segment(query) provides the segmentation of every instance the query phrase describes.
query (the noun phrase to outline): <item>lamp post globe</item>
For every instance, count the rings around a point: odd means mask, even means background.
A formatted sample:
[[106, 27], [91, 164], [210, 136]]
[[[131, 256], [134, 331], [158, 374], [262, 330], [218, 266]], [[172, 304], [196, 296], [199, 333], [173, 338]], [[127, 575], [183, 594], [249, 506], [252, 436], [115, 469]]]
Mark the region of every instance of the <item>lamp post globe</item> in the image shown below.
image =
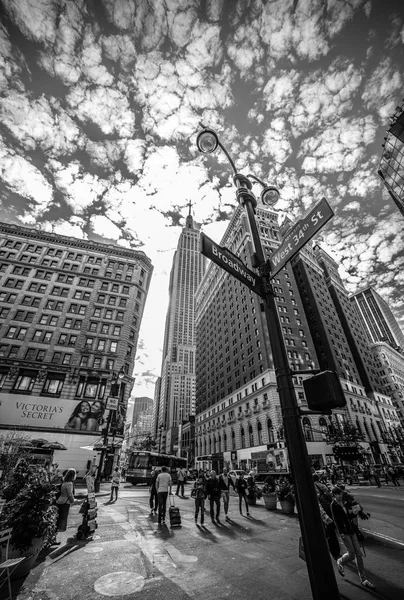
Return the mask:
[[262, 203], [266, 206], [273, 206], [278, 201], [280, 197], [280, 193], [278, 189], [274, 186], [266, 186], [261, 193], [261, 199]]
[[199, 151], [205, 154], [209, 154], [214, 152], [217, 148], [219, 144], [217, 134], [213, 130], [209, 129], [205, 129], [199, 133], [197, 137], [196, 143]]

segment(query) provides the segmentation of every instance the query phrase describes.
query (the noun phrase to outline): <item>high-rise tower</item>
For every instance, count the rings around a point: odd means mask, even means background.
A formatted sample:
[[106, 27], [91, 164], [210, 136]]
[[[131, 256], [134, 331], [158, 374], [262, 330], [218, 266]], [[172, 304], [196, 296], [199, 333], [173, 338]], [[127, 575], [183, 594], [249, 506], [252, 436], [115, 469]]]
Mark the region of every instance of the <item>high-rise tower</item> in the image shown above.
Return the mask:
[[158, 427], [163, 427], [159, 431], [164, 431], [161, 445], [161, 449], [171, 453], [176, 451], [178, 439], [178, 430], [184, 420], [195, 412], [195, 355], [196, 351], [194, 329], [194, 294], [203, 276], [205, 261], [199, 250], [199, 231], [195, 229], [191, 212], [191, 203], [189, 203], [189, 213], [186, 218], [186, 223], [181, 233], [176, 251], [174, 255], [169, 288], [169, 305], [166, 319], [163, 351], [160, 395], [157, 419]]
[[373, 343], [384, 341], [394, 348], [400, 347], [404, 352], [404, 335], [397, 322], [388, 304], [373, 288], [369, 286], [359, 291], [352, 295], [351, 299], [356, 305], [359, 310], [368, 333]]

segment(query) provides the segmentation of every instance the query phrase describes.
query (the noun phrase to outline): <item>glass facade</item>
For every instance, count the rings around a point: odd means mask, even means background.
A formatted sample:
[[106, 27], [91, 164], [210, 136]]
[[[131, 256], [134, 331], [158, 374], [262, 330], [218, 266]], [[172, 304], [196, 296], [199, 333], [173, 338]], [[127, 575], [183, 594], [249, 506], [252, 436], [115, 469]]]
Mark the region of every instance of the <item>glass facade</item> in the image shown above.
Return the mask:
[[404, 110], [393, 122], [387, 134], [381, 159], [378, 172], [390, 194], [402, 215], [404, 216]]

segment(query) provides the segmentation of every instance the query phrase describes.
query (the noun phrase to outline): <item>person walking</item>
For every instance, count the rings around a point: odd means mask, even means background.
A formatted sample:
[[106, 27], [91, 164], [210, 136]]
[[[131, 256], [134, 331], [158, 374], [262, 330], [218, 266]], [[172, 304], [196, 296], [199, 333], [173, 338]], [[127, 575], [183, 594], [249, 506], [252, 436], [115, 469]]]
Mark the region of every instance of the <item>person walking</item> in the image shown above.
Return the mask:
[[390, 466], [388, 469], [388, 473], [395, 487], [400, 486], [400, 484], [398, 480], [396, 471], [394, 467]]
[[[110, 502], [117, 501], [120, 482], [120, 474], [119, 469], [117, 466], [114, 470], [111, 481], [111, 489]], [[114, 501], [114, 497], [115, 495], [115, 499]]]
[[154, 467], [151, 476], [150, 493], [149, 504], [151, 511], [151, 515], [156, 514], [157, 514], [158, 506], [158, 499], [156, 485], [156, 480], [159, 473], [159, 469], [156, 467]]
[[221, 492], [219, 480], [215, 471], [213, 469], [209, 478], [206, 483], [206, 492], [210, 502], [210, 516], [213, 524], [215, 520], [215, 506], [216, 508], [216, 519], [219, 523], [220, 521], [219, 517], [220, 513], [220, 504]]
[[158, 500], [158, 524], [165, 523], [167, 500], [168, 495], [172, 490], [172, 479], [170, 475], [167, 471], [167, 467], [163, 466], [161, 470], [156, 479], [156, 488]]
[[56, 502], [59, 511], [57, 525], [57, 531], [65, 532], [67, 528], [67, 524], [70, 507], [75, 502], [74, 493], [74, 481], [76, 478], [76, 469], [70, 468], [64, 473], [60, 495]]
[[246, 494], [247, 486], [247, 482], [244, 476], [244, 472], [241, 472], [239, 477], [237, 478], [235, 486], [236, 491], [239, 497], [239, 511], [242, 516], [242, 501], [244, 498], [246, 508], [246, 512], [247, 516], [250, 516], [248, 504]]
[[387, 466], [384, 466], [383, 469], [383, 471], [385, 479], [385, 485], [388, 486], [389, 480], [390, 478]]
[[204, 476], [200, 475], [194, 483], [193, 489], [191, 494], [195, 500], [195, 523], [197, 525], [199, 510], [201, 514], [200, 520], [201, 526], [204, 524], [205, 500], [207, 496], [206, 486], [206, 482]]
[[356, 516], [352, 511], [348, 509], [342, 498], [342, 490], [336, 486], [332, 489], [333, 499], [331, 507], [333, 518], [347, 551], [342, 557], [337, 560], [337, 564], [338, 570], [341, 576], [345, 576], [344, 565], [355, 560], [358, 572], [362, 586], [366, 587], [370, 589], [375, 589], [375, 586], [366, 578], [363, 559], [355, 525], [352, 520]]
[[235, 487], [231, 478], [229, 477], [227, 468], [223, 468], [222, 474], [219, 477], [219, 484], [221, 492], [221, 496], [223, 500], [224, 511], [225, 515], [225, 519], [228, 523], [229, 520], [228, 513], [230, 494], [230, 485], [235, 491]]
[[[177, 484], [176, 495], [184, 497], [184, 486], [186, 477], [186, 473], [185, 468], [181, 467], [178, 469], [177, 476]], [[179, 494], [179, 491], [181, 491], [181, 494]]]

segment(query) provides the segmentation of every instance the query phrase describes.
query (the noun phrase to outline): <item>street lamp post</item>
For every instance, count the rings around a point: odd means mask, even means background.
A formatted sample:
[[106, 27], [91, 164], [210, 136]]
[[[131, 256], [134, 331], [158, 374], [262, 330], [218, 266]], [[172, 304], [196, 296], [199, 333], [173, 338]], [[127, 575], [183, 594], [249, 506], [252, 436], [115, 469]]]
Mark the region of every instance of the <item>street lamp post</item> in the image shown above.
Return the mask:
[[[110, 427], [112, 420], [112, 409], [109, 409], [109, 412], [106, 425], [103, 431], [103, 440], [101, 450], [100, 458], [95, 481], [95, 491], [99, 493], [102, 477], [102, 472], [104, 465], [105, 455], [107, 451], [108, 439], [110, 431]], [[123, 368], [122, 366], [118, 373], [114, 372], [112, 376], [111, 387], [111, 396], [115, 397], [119, 396], [121, 387], [121, 383], [125, 376], [124, 366]]]
[[[234, 172], [234, 182], [237, 189], [236, 198], [246, 211], [254, 249], [252, 260], [253, 267], [258, 269], [264, 286], [263, 299], [276, 376], [278, 390], [282, 412], [285, 437], [288, 449], [292, 474], [296, 486], [298, 512], [313, 600], [341, 600], [322, 523], [307, 450], [300, 421], [300, 414], [295, 393], [291, 369], [289, 365], [271, 281], [270, 269], [263, 250], [255, 215], [256, 201], [249, 178], [237, 172], [235, 165], [226, 148], [221, 144], [216, 133], [209, 129], [205, 129], [197, 136], [197, 147], [203, 153], [213, 153], [219, 146], [228, 158]], [[273, 186], [266, 186], [256, 176], [251, 177], [265, 186], [260, 198], [264, 204], [274, 204], [279, 197], [279, 191]]]

